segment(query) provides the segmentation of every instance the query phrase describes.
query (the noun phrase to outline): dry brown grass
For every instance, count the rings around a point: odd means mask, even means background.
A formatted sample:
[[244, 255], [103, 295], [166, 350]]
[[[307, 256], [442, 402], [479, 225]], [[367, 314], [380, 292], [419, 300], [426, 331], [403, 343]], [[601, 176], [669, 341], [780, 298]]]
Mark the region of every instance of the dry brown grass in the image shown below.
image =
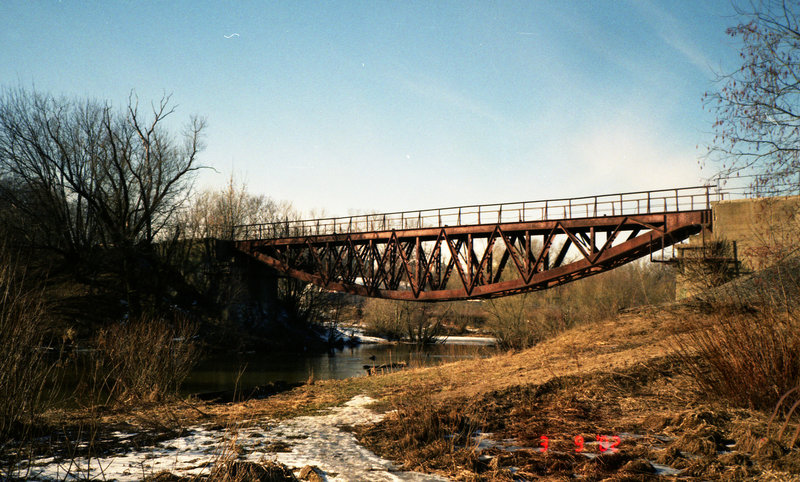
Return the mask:
[[[378, 376], [336, 381], [320, 381], [264, 399], [227, 404], [168, 405], [176, 427], [200, 421], [216, 421], [222, 426], [237, 420], [304, 415], [339, 404], [362, 392], [379, 400], [377, 410], [397, 410], [379, 424], [358, 432], [367, 447], [409, 468], [443, 474], [461, 480], [563, 479], [576, 474], [594, 481], [609, 477], [626, 480], [652, 480], [652, 460], [683, 470], [686, 477], [708, 480], [724, 480], [773, 474], [778, 478], [800, 477], [797, 451], [791, 452], [784, 442], [766, 438], [769, 413], [734, 408], [707, 398], [694, 387], [690, 370], [673, 353], [678, 339], [694, 328], [686, 319], [708, 316], [681, 305], [635, 310], [607, 320], [575, 326], [527, 350], [511, 351], [486, 359], [465, 361]], [[575, 436], [582, 435], [597, 453], [596, 436], [632, 433], [637, 436], [624, 438], [619, 452], [591, 459], [569, 452]], [[103, 423], [168, 418], [164, 407], [105, 414]], [[522, 450], [509, 452], [496, 448], [479, 448], [472, 437], [477, 431], [492, 432], [495, 442], [511, 437]], [[547, 435], [556, 449], [545, 455], [538, 451], [540, 436]]]
[[25, 271], [16, 264], [4, 248], [0, 245], [0, 479], [24, 476], [26, 472], [17, 470], [17, 464], [28, 459], [34, 449], [33, 439], [37, 436], [39, 417], [51, 400], [52, 383], [54, 379], [52, 358], [44, 336], [47, 319], [47, 313], [38, 292], [28, 290], [25, 286]]
[[[362, 441], [375, 451], [410, 468], [437, 472], [464, 480], [508, 480], [524, 477], [558, 480], [578, 474], [592, 480], [612, 477], [630, 480], [651, 480], [654, 476], [649, 461], [658, 461], [684, 471], [685, 476], [714, 480], [726, 480], [770, 473], [787, 480], [800, 477], [797, 453], [778, 441], [759, 442], [767, 433], [767, 413], [729, 409], [695, 391], [691, 370], [673, 355], [677, 340], [693, 327], [685, 320], [703, 315], [679, 305], [668, 308], [650, 308], [625, 314], [604, 322], [576, 327], [532, 348], [495, 357], [380, 377], [388, 380], [385, 387], [372, 387], [374, 394], [392, 400], [381, 407], [398, 409], [383, 422], [361, 432]], [[568, 452], [577, 434], [589, 441], [602, 434], [609, 435], [634, 432], [638, 438], [625, 438], [620, 452], [590, 460]], [[477, 452], [464, 438], [465, 427], [491, 432], [494, 440], [513, 438], [515, 445], [529, 448], [514, 453], [492, 448]], [[536, 451], [543, 434], [562, 451], [545, 456]], [[735, 444], [734, 452], [728, 452], [730, 444]], [[507, 468], [517, 467], [513, 475]], [[462, 443], [447, 444], [452, 439]]]
[[686, 323], [691, 329], [678, 338], [677, 352], [692, 374], [696, 385], [706, 397], [726, 402], [736, 406], [773, 412], [766, 433], [774, 443], [795, 448], [800, 440], [800, 318], [798, 314], [797, 294], [800, 290], [800, 264], [798, 258], [789, 258], [778, 264], [748, 277], [737, 280], [708, 292], [700, 300], [707, 314], [691, 316]]
[[701, 388], [711, 396], [725, 399], [739, 406], [768, 410], [773, 408], [783, 395], [800, 385], [800, 321], [794, 312], [790, 314], [761, 311], [752, 313], [716, 314], [709, 317], [693, 318], [687, 321], [697, 327], [679, 339], [680, 353]]
[[238, 461], [230, 461], [215, 465], [209, 476], [203, 480], [218, 482], [249, 482], [253, 481], [264, 482], [294, 482], [298, 480], [288, 468], [280, 464], [268, 462], [260, 464], [258, 463]]

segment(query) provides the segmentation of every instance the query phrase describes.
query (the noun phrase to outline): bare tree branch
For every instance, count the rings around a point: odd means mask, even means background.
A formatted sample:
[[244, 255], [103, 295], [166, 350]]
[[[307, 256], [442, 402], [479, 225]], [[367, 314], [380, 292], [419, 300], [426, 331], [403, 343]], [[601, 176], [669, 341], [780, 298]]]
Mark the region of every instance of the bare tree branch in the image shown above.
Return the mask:
[[742, 40], [740, 56], [743, 64], [734, 72], [718, 77], [719, 91], [707, 93], [704, 97], [707, 108], [716, 114], [714, 143], [708, 149], [708, 158], [720, 165], [719, 177], [748, 174], [755, 175], [754, 187], [761, 189], [768, 188], [775, 192], [790, 192], [800, 190], [800, 123], [800, 5], [779, 0], [760, 0], [748, 4], [747, 8], [736, 8], [744, 20], [738, 25], [727, 30], [730, 37]]

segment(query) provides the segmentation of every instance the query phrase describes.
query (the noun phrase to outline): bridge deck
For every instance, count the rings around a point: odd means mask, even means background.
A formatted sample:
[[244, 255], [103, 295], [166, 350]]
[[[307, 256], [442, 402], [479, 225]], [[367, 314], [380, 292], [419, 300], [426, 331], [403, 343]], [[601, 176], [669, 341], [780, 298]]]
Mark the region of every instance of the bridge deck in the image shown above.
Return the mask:
[[491, 204], [458, 206], [432, 209], [300, 220], [288, 220], [269, 223], [238, 225], [234, 227], [233, 238], [239, 240], [313, 236], [443, 227], [488, 225], [523, 222], [597, 218], [607, 216], [652, 214], [710, 209], [711, 203], [725, 199], [728, 193], [709, 186], [690, 187], [636, 192], [630, 192], [570, 198]]

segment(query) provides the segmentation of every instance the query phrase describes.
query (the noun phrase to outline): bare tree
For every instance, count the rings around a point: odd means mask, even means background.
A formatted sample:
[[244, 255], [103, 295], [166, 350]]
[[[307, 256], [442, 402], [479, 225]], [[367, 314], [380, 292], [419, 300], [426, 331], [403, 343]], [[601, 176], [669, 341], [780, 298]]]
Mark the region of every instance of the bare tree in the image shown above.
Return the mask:
[[238, 184], [232, 175], [227, 184], [221, 189], [203, 191], [193, 196], [182, 211], [178, 219], [176, 235], [184, 239], [176, 256], [170, 256], [171, 261], [181, 272], [184, 278], [207, 298], [221, 305], [236, 301], [244, 289], [244, 283], [233, 275], [230, 269], [230, 253], [222, 252], [228, 250], [224, 243], [220, 244], [217, 240], [232, 240], [234, 226], [282, 221], [288, 216], [296, 217], [290, 203], [276, 201], [267, 196], [250, 194], [245, 183]]
[[205, 238], [231, 239], [233, 235], [233, 229], [237, 226], [282, 222], [288, 219], [297, 219], [298, 215], [292, 205], [286, 201], [277, 201], [267, 196], [251, 194], [245, 183], [238, 184], [232, 175], [226, 186], [218, 190], [206, 190], [193, 197], [190, 206], [183, 213], [180, 224], [184, 226], [186, 238]]
[[202, 148], [203, 119], [193, 117], [182, 135], [176, 136], [163, 126], [174, 110], [167, 95], [153, 105], [150, 114], [140, 113], [137, 99], [132, 95], [125, 110], [115, 110], [108, 102], [63, 98], [17, 88], [0, 90], [0, 210], [6, 208], [0, 219], [6, 224], [16, 221], [17, 236], [31, 247], [50, 250], [60, 254], [79, 272], [88, 273], [90, 283], [97, 279], [97, 272], [114, 273], [118, 284], [103, 286], [104, 290], [120, 288], [132, 312], [140, 310], [144, 295], [159, 292], [168, 278], [161, 270], [165, 265], [153, 248], [160, 232], [173, 221], [178, 207], [190, 191], [195, 172], [200, 168], [197, 157]]
[[716, 115], [714, 144], [709, 148], [709, 159], [721, 164], [720, 178], [746, 174], [756, 176], [752, 187], [759, 190], [786, 193], [800, 189], [800, 64], [800, 7], [797, 3], [780, 0], [759, 0], [748, 4], [747, 9], [737, 8], [743, 19], [740, 24], [727, 30], [728, 35], [742, 41], [740, 56], [742, 63], [738, 69], [719, 78], [720, 90], [705, 94], [706, 105]]
[[192, 118], [183, 136], [178, 139], [163, 127], [164, 120], [175, 111], [168, 96], [153, 104], [151, 116], [141, 115], [136, 98], [132, 96], [125, 111], [115, 111], [109, 103], [61, 98], [17, 88], [0, 92], [0, 180], [0, 197], [28, 220], [21, 228], [30, 232], [29, 238], [40, 246], [74, 254], [95, 246], [120, 247], [152, 244], [159, 232], [172, 218], [179, 203], [189, 192], [194, 173], [198, 168], [197, 156], [203, 147], [201, 140], [205, 122], [199, 118]]

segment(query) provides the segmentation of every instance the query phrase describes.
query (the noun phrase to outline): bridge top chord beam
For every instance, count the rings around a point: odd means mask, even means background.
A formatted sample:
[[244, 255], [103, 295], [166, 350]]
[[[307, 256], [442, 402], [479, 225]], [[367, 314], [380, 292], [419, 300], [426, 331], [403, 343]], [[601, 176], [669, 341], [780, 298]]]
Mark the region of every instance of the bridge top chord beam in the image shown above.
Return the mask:
[[522, 223], [542, 221], [655, 214], [687, 211], [708, 210], [714, 202], [725, 200], [730, 194], [714, 186], [696, 186], [681, 188], [619, 193], [580, 197], [495, 204], [471, 205], [422, 210], [291, 221], [233, 226], [233, 239], [240, 240], [317, 236], [445, 227], [470, 226], [489, 224]]

